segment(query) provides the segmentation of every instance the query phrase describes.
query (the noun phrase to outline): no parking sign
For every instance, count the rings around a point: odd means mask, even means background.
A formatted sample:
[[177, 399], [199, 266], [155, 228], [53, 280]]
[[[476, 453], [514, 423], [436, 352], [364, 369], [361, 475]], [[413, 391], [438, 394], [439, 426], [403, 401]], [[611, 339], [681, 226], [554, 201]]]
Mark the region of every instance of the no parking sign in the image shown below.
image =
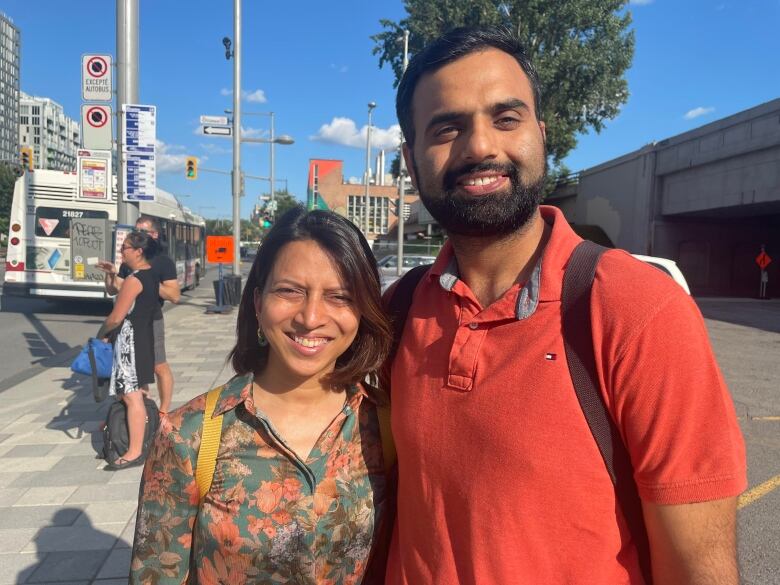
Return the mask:
[[82, 97], [84, 101], [110, 101], [113, 99], [112, 86], [112, 72], [111, 55], [86, 54], [82, 56]]
[[113, 137], [112, 130], [111, 107], [107, 105], [91, 104], [82, 104], [82, 140], [84, 148], [92, 150], [111, 150], [113, 145], [112, 142]]

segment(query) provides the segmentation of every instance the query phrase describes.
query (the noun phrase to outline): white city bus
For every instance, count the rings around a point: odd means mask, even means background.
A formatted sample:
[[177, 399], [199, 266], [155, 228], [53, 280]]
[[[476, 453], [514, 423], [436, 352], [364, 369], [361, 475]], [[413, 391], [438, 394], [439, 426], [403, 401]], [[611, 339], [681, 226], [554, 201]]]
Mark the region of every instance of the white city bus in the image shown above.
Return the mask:
[[[70, 220], [74, 218], [107, 218], [112, 226], [116, 223], [117, 207], [115, 190], [109, 200], [80, 199], [76, 172], [36, 170], [26, 173], [16, 181], [9, 220], [4, 294], [51, 298], [71, 298], [75, 300], [102, 300], [109, 299], [104, 290], [102, 279], [93, 281], [76, 281], [71, 278]], [[182, 289], [193, 288], [198, 285], [205, 269], [204, 249], [205, 221], [181, 205], [172, 194], [157, 188], [157, 201], [139, 203], [140, 214], [154, 216], [161, 223], [160, 240], [164, 250], [176, 263], [179, 283]]]

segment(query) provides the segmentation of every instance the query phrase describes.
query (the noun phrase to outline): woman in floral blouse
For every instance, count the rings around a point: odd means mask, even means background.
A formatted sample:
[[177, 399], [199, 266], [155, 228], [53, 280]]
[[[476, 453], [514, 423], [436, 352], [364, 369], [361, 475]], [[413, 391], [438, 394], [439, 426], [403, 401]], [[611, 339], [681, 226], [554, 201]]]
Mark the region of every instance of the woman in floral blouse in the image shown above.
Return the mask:
[[390, 348], [391, 328], [381, 309], [379, 277], [371, 251], [359, 230], [348, 220], [330, 212], [295, 209], [284, 215], [268, 234], [255, 259], [241, 299], [237, 324], [237, 342], [230, 356], [236, 376], [223, 386], [213, 414], [223, 416], [221, 437], [211, 489], [200, 503], [195, 473], [206, 395], [198, 396], [165, 418], [144, 470], [131, 567], [131, 583], [178, 584], [196, 582], [200, 584], [360, 584], [377, 543], [388, 496], [375, 392], [360, 382], [377, 370]]

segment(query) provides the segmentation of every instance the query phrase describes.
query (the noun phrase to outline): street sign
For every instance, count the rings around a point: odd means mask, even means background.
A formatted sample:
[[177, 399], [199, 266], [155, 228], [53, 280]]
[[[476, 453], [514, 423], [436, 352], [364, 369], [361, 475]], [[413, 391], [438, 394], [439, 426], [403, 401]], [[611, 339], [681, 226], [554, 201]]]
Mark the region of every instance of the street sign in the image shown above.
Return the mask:
[[122, 106], [123, 120], [123, 151], [130, 152], [154, 154], [156, 139], [156, 106], [150, 105], [126, 104]]
[[232, 236], [206, 236], [206, 242], [207, 262], [212, 263], [232, 263], [234, 259], [234, 248]]
[[232, 136], [232, 127], [203, 125], [202, 130], [203, 134], [207, 135], [228, 136]]
[[111, 150], [113, 145], [113, 138], [111, 116], [111, 107], [107, 105], [87, 104], [82, 104], [81, 112], [82, 126], [82, 143], [84, 148], [92, 150]]
[[206, 124], [221, 125], [226, 126], [230, 123], [227, 116], [216, 116], [200, 115], [200, 124]]
[[127, 152], [122, 154], [126, 162], [125, 165], [124, 184], [125, 188], [124, 201], [128, 202], [143, 201], [154, 201], [156, 198], [156, 157], [154, 153], [145, 153]]
[[755, 261], [763, 272], [766, 268], [772, 261], [771, 257], [764, 251], [762, 250], [760, 254], [756, 257]]
[[78, 164], [78, 178], [79, 184], [78, 197], [82, 199], [107, 201], [111, 199], [112, 177], [111, 163], [112, 155], [111, 150], [79, 150], [77, 154]]
[[85, 101], [110, 101], [113, 99], [112, 76], [112, 59], [111, 55], [84, 54], [82, 57], [82, 99]]

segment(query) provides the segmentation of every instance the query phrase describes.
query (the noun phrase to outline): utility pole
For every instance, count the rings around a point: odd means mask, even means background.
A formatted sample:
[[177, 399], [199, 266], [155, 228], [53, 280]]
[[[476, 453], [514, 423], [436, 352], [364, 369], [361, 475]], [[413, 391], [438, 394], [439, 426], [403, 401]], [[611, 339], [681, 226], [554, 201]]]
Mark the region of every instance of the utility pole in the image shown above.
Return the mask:
[[[404, 249], [404, 230], [405, 220], [404, 216], [405, 206], [405, 189], [407, 169], [403, 155], [403, 147], [404, 139], [401, 135], [401, 141], [399, 145], [399, 198], [398, 209], [397, 232], [397, 242], [398, 246], [397, 253], [397, 276], [402, 276]], [[408, 64], [408, 51], [409, 31], [404, 29], [403, 44], [403, 62], [402, 75], [406, 71]]]
[[271, 190], [270, 194], [271, 210], [271, 219], [275, 218], [276, 211], [275, 200], [275, 169], [274, 171], [275, 164], [274, 157], [275, 149], [274, 120], [274, 112], [270, 112], [270, 178]]
[[368, 120], [366, 146], [366, 161], [365, 184], [364, 206], [365, 216], [365, 230], [364, 235], [368, 241], [369, 236], [369, 230], [370, 204], [369, 200], [371, 168], [371, 130], [372, 110], [376, 107], [376, 103], [372, 101], [368, 103]]
[[233, 227], [234, 248], [233, 275], [240, 277], [240, 207], [241, 185], [240, 150], [241, 140], [241, 7], [241, 0], [234, 0], [234, 29], [233, 48], [234, 72], [233, 95], [233, 158], [232, 181]]
[[123, 125], [123, 106], [127, 104], [135, 104], [139, 102], [138, 82], [139, 36], [139, 9], [138, 0], [116, 0], [116, 42], [117, 94], [116, 113], [118, 122], [116, 126], [117, 130], [117, 223], [124, 225], [134, 225], [139, 215], [138, 203], [125, 202], [126, 190], [124, 179], [126, 172], [126, 160], [123, 150], [124, 137], [122, 133]]

